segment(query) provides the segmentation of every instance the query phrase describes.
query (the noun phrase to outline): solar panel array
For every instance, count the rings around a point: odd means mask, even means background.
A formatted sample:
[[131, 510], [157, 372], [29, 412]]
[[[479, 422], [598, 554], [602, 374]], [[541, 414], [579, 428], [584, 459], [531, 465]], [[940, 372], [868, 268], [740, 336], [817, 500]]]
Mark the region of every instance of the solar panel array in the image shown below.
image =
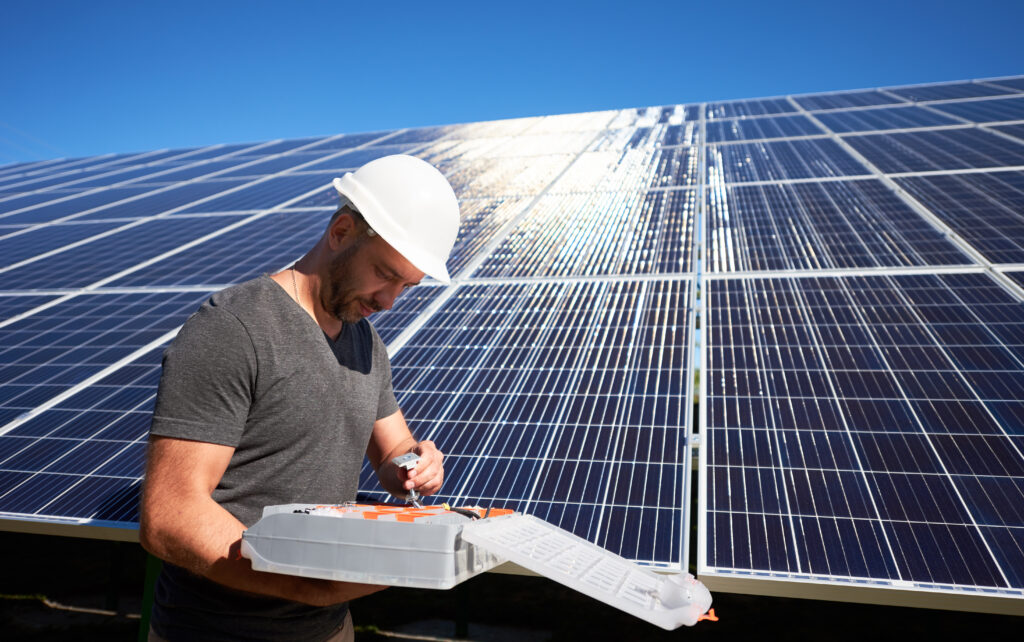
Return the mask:
[[[330, 179], [382, 155], [408, 152], [438, 165], [459, 194], [464, 221], [449, 264], [452, 286], [427, 281], [373, 320], [391, 352], [396, 392], [412, 427], [447, 453], [446, 501], [505, 506], [537, 515], [630, 559], [673, 570], [688, 567], [691, 434], [694, 401], [701, 409], [698, 569], [711, 588], [876, 601], [952, 600], [954, 608], [1004, 609], [1024, 597], [1024, 161], [1024, 77], [542, 117], [439, 127], [20, 164], [0, 168], [0, 481], [0, 525], [110, 534], [134, 529], [144, 446], [163, 350], [187, 316], [214, 290], [287, 266], [315, 242], [336, 204]], [[360, 493], [384, 498], [368, 467], [363, 468]], [[698, 364], [702, 390], [692, 389]]]

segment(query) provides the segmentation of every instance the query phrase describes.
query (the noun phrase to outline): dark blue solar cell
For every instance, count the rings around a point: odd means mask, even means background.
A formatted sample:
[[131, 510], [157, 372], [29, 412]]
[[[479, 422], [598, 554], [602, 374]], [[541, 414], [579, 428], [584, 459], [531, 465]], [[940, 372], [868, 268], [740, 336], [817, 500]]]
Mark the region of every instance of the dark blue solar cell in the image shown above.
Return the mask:
[[876, 91], [857, 91], [828, 94], [823, 94], [800, 96], [793, 96], [794, 100], [806, 109], [812, 111], [856, 107], [863, 107], [875, 105], [884, 105], [902, 102], [898, 98]]
[[386, 140], [379, 140], [386, 136], [394, 132], [383, 131], [385, 132], [372, 132], [366, 133], [350, 134], [339, 137], [332, 137], [319, 143], [308, 146], [302, 151], [325, 150], [335, 150], [348, 149], [376, 141], [378, 141], [382, 144], [387, 144]]
[[1024, 172], [995, 172], [945, 176], [910, 177], [897, 179], [898, 184], [905, 189], [991, 261], [997, 263], [1024, 262], [1024, 194]]
[[334, 152], [323, 151], [316, 153], [297, 152], [260, 161], [246, 163], [242, 166], [219, 175], [227, 177], [244, 176], [260, 176], [278, 173], [294, 169], [301, 171], [307, 169], [299, 166], [310, 164]]
[[138, 218], [165, 214], [172, 211], [184, 212], [193, 211], [205, 211], [204, 206], [214, 195], [237, 187], [245, 183], [245, 179], [224, 179], [205, 182], [189, 182], [164, 188], [149, 188], [152, 192], [136, 199], [123, 203], [111, 205], [85, 215], [81, 219], [100, 219], [134, 217]]
[[1024, 97], [1014, 97], [1012, 98], [958, 102], [950, 103], [940, 103], [932, 106], [936, 109], [970, 121], [980, 123], [991, 122], [1024, 120]]
[[913, 101], [926, 101], [998, 95], [1012, 93], [1010, 90], [991, 85], [967, 82], [931, 85], [925, 85], [901, 88], [888, 89], [889, 92]]
[[368, 147], [341, 154], [325, 160], [317, 162], [303, 168], [303, 171], [352, 170], [359, 167], [372, 160], [394, 154], [405, 154], [419, 146], [417, 145], [397, 145], [383, 144], [376, 146]]
[[[271, 177], [263, 179], [253, 180], [240, 189], [184, 208], [181, 213], [198, 212], [218, 212], [260, 210], [280, 206], [309, 192], [320, 189], [334, 191], [330, 185], [333, 174], [298, 174]], [[334, 203], [337, 204], [337, 195], [335, 191]], [[293, 203], [294, 206], [303, 206], [299, 203]], [[247, 179], [233, 179], [237, 181], [243, 181]]]
[[1015, 125], [1005, 125], [991, 126], [992, 129], [1014, 137], [1024, 142], [1024, 124], [1017, 124]]
[[[330, 217], [329, 213], [276, 213], [254, 220], [184, 251], [150, 265], [113, 282], [113, 286], [147, 286], [217, 284], [226, 285], [283, 269], [306, 253], [323, 234]], [[238, 223], [242, 219], [232, 219], [230, 223]]]
[[711, 142], [764, 139], [814, 135], [824, 135], [823, 131], [809, 119], [802, 115], [713, 121], [706, 124], [706, 141]]
[[54, 299], [55, 297], [51, 296], [31, 295], [29, 296], [0, 296], [0, 321], [4, 321]]
[[1024, 77], [1014, 77], [1010, 78], [985, 81], [988, 84], [994, 84], [1021, 92], [1024, 92]]
[[709, 120], [715, 119], [736, 117], [753, 116], [793, 112], [798, 111], [785, 98], [769, 98], [767, 99], [760, 99], [718, 103], [709, 103], [706, 107], [705, 117]]
[[770, 142], [708, 146], [708, 161], [709, 181], [714, 184], [725, 182], [770, 181], [799, 178], [866, 175], [870, 172], [838, 145], [835, 141], [828, 139], [812, 139]]
[[0, 267], [4, 267], [43, 253], [48, 252], [102, 233], [125, 223], [119, 222], [99, 222], [95, 223], [74, 223], [50, 225], [28, 229], [23, 233], [9, 236], [0, 236]]
[[1024, 146], [979, 129], [967, 128], [933, 131], [927, 131], [845, 137], [847, 142], [883, 172], [891, 173], [968, 168], [977, 168], [1024, 165]]
[[833, 132], [841, 133], [876, 130], [901, 129], [928, 127], [957, 124], [961, 122], [951, 117], [941, 115], [929, 110], [914, 106], [897, 107], [827, 112], [815, 116]]
[[225, 224], [222, 217], [183, 218], [155, 219], [24, 265], [5, 273], [11, 288], [24, 289], [83, 287], [125, 270], [219, 229]]
[[110, 188], [83, 194], [53, 194], [56, 198], [48, 200], [40, 204], [24, 206], [19, 210], [11, 210], [0, 217], [0, 222], [9, 224], [20, 223], [41, 223], [83, 213], [105, 205], [133, 197], [153, 189], [152, 187], [127, 186], [115, 188]]
[[222, 160], [201, 161], [187, 164], [157, 165], [150, 168], [148, 174], [133, 182], [137, 184], [158, 185], [165, 183], [173, 183], [207, 177], [216, 178], [224, 175], [218, 173], [227, 168], [234, 167], [247, 162], [246, 159], [230, 158]]
[[859, 181], [753, 186], [732, 186], [711, 193], [707, 210], [709, 214], [708, 270], [716, 272], [774, 269], [818, 269], [891, 265], [970, 264], [969, 258], [879, 181]]

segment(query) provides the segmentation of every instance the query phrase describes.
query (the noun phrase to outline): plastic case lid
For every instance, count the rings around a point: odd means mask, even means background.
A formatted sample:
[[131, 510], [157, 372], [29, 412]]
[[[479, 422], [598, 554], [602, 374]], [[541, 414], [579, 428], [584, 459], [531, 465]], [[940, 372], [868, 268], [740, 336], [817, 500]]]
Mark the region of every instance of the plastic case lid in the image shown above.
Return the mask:
[[710, 607], [712, 599], [709, 590], [691, 575], [659, 575], [538, 518], [521, 513], [466, 523], [461, 530], [463, 539], [492, 553], [637, 617], [668, 630], [684, 625], [693, 626]]

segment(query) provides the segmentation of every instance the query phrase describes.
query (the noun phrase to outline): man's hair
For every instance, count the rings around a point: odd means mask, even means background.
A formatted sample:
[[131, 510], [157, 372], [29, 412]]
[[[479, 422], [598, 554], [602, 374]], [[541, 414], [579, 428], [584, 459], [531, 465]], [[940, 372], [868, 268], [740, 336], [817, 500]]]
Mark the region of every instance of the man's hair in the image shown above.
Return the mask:
[[354, 220], [358, 228], [362, 230], [369, 228], [368, 224], [363, 217], [362, 214], [347, 204], [345, 204], [338, 209], [335, 213], [333, 213], [328, 225], [328, 229], [335, 222], [340, 215], [345, 214], [349, 214]]

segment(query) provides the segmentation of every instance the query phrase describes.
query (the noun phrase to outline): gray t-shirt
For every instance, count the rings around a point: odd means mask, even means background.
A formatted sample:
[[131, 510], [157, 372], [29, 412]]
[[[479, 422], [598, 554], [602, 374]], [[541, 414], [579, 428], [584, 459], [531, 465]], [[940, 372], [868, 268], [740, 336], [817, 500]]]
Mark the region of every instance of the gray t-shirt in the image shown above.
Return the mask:
[[[166, 355], [150, 434], [234, 446], [235, 452], [212, 498], [248, 527], [259, 519], [263, 506], [288, 503], [337, 503], [355, 499], [359, 473], [374, 421], [397, 412], [385, 346], [368, 321], [345, 325], [335, 342], [275, 281], [265, 276], [216, 293], [187, 321]], [[157, 633], [168, 639], [322, 639], [341, 623], [347, 609], [344, 605], [321, 609], [229, 589], [166, 563], [158, 583], [152, 623]]]

